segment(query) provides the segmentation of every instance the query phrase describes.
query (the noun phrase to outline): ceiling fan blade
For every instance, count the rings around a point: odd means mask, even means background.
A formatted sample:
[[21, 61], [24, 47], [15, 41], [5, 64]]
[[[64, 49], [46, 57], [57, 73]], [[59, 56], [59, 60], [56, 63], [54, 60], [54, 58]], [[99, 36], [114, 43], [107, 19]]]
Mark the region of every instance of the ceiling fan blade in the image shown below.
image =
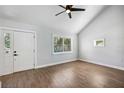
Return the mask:
[[71, 9], [73, 5], [69, 5], [70, 7]]
[[68, 10], [69, 9], [70, 11], [73, 5], [66, 5], [66, 10]]
[[71, 8], [71, 11], [85, 11], [85, 9], [77, 8]]
[[67, 10], [65, 10], [55, 15], [56, 16], [60, 15], [61, 14]]
[[65, 9], [67, 8], [61, 5], [58, 5], [61, 7]]
[[68, 13], [69, 18], [72, 18], [71, 13]]

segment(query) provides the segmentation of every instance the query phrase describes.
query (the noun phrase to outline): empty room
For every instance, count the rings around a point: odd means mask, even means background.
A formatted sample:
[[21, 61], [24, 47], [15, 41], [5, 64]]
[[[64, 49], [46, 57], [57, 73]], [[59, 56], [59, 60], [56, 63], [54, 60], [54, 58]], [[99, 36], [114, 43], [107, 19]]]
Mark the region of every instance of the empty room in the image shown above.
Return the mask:
[[0, 5], [0, 87], [3, 88], [124, 88], [124, 26], [124, 5]]

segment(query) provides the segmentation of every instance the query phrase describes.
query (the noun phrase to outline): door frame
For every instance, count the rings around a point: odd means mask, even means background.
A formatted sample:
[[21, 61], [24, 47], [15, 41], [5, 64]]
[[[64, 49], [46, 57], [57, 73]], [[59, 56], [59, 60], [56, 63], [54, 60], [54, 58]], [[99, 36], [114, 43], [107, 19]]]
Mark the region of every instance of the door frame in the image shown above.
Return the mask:
[[[31, 30], [19, 29], [21, 28], [17, 29], [19, 28], [7, 27], [0, 27], [0, 31], [5, 30], [18, 32], [31, 33], [35, 34], [34, 35], [34, 50], [35, 48], [34, 55], [34, 68], [32, 69], [36, 69], [37, 67], [37, 36], [36, 31]], [[4, 75], [4, 73], [1, 74]], [[14, 73], [14, 72], [13, 71], [13, 73]]]

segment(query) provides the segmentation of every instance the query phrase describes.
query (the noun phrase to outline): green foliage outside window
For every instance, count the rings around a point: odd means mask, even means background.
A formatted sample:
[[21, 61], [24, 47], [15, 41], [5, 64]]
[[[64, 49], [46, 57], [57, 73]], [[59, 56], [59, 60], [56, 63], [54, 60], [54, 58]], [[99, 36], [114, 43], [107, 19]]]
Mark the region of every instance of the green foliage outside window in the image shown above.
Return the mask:
[[5, 44], [5, 48], [10, 48], [10, 33], [5, 33], [4, 40]]
[[54, 51], [55, 53], [60, 52], [66, 52], [71, 51], [71, 38], [66, 38], [59, 36], [54, 36]]
[[71, 51], [71, 39], [69, 38], [65, 38], [64, 41], [64, 51]]

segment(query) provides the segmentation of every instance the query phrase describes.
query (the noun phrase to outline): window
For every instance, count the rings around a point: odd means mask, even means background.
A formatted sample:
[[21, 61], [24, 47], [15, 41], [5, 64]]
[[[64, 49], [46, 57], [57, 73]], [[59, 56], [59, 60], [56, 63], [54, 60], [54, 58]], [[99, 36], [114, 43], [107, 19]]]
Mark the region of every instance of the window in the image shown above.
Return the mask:
[[63, 52], [63, 38], [61, 37], [56, 37], [58, 36], [54, 37], [54, 52]]
[[57, 35], [54, 35], [53, 38], [53, 44], [54, 42], [53, 47], [53, 52], [54, 54], [63, 53], [67, 53], [68, 51], [68, 53], [72, 52], [72, 42], [70, 37], [66, 37]]
[[105, 45], [105, 40], [103, 39], [96, 39], [98, 40], [94, 40], [94, 46], [97, 47], [104, 47]]
[[10, 49], [10, 33], [4, 33], [4, 44], [6, 49]]
[[71, 51], [71, 38], [64, 38], [64, 51]]

